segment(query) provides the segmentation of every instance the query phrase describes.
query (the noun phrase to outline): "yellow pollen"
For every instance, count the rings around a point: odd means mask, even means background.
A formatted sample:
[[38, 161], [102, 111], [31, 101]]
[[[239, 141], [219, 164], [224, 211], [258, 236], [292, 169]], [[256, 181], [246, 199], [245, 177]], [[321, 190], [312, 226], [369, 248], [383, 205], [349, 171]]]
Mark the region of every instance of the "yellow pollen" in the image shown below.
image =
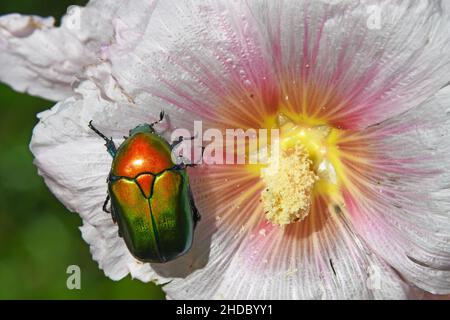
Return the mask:
[[261, 196], [262, 198], [266, 218], [274, 224], [284, 226], [294, 222], [303, 220], [309, 214], [313, 189], [318, 177], [313, 170], [313, 163], [309, 157], [308, 153], [301, 143], [297, 143], [296, 145], [286, 150], [283, 150], [279, 156], [274, 159], [270, 159], [268, 167], [261, 170], [261, 175], [266, 187]]

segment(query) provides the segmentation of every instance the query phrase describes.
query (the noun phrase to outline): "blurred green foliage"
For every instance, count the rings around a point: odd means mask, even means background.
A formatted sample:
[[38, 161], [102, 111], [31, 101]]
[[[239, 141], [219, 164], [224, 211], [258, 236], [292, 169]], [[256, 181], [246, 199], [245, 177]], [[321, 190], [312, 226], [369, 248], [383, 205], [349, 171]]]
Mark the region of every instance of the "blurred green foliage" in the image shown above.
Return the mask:
[[[78, 228], [81, 224], [81, 220], [77, 214], [70, 213], [48, 190], [33, 164], [33, 158], [28, 147], [34, 125], [37, 123], [36, 114], [53, 106], [54, 103], [14, 92], [4, 85], [0, 85], [0, 139], [2, 146], [0, 153], [0, 299], [163, 299], [164, 295], [159, 287], [128, 278], [118, 282], [108, 279], [98, 267], [97, 263], [92, 260], [88, 246], [82, 239]], [[41, 1], [32, 0], [0, 1], [0, 15], [16, 12], [44, 16], [52, 16], [60, 18], [71, 4], [83, 4], [88, 1], [64, 0]], [[68, 290], [66, 286], [67, 277], [66, 270], [69, 265], [78, 265], [81, 269], [81, 290]]]

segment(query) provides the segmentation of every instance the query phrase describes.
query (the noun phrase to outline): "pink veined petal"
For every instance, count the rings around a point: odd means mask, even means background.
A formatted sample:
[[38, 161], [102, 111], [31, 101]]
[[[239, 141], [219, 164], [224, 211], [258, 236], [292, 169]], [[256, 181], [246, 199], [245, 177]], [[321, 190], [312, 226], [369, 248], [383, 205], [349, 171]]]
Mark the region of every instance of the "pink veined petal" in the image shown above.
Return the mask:
[[130, 51], [127, 43], [110, 47], [110, 58], [114, 76], [124, 88], [135, 96], [151, 105], [164, 105], [170, 108], [196, 114], [205, 121], [214, 123], [216, 127], [255, 127], [260, 125], [262, 118], [273, 113], [278, 101], [275, 73], [263, 45], [255, 22], [245, 2], [211, 1], [174, 1], [170, 0], [159, 3], [140, 41]]
[[163, 287], [166, 292], [174, 292], [170, 289], [175, 283], [183, 285], [172, 298], [188, 299], [199, 294], [201, 299], [212, 298], [215, 289], [225, 277], [225, 273], [239, 246], [245, 235], [259, 223], [259, 217], [254, 214], [259, 204], [259, 190], [261, 186], [257, 178], [247, 173], [243, 166], [206, 166], [189, 170], [190, 182], [195, 198], [195, 203], [202, 216], [195, 231], [193, 248], [184, 256], [163, 265], [153, 265], [154, 270], [162, 276], [175, 279], [169, 284]]
[[435, 295], [427, 293], [425, 293], [422, 297], [423, 300], [450, 300], [450, 295]]
[[447, 53], [450, 49], [450, 33], [442, 31], [449, 29], [449, 11], [443, 7], [443, 1], [342, 1], [330, 6], [321, 1], [260, 1], [255, 13], [259, 17], [260, 27], [264, 31], [283, 89], [283, 96], [287, 99], [285, 103], [292, 112], [327, 120], [336, 126], [351, 129], [362, 128], [382, 121], [416, 106], [435, 93], [449, 81], [450, 59]]
[[[217, 243], [222, 244], [219, 257], [212, 253], [210, 262], [202, 269], [184, 279], [176, 279], [164, 287], [168, 297], [174, 299], [256, 299], [260, 300], [287, 299], [403, 299], [414, 294], [389, 266], [367, 249], [344, 219], [336, 214], [327, 212], [326, 207], [320, 199], [315, 205], [321, 208], [304, 222], [292, 226], [287, 230], [282, 230], [266, 222], [261, 214], [257, 224], [249, 230], [245, 229], [236, 234], [236, 230], [227, 231], [227, 241]], [[242, 236], [242, 240], [232, 245], [233, 234], [236, 239]]]
[[448, 155], [450, 151], [449, 137], [450, 117], [450, 87], [446, 87], [425, 103], [409, 112], [375, 127], [367, 129], [359, 138], [363, 145], [351, 143], [341, 146], [343, 150], [351, 148], [354, 158], [347, 161], [348, 173], [353, 185], [346, 194], [346, 203], [356, 230], [365, 239], [372, 249], [403, 275], [404, 278], [424, 290], [437, 294], [446, 294], [450, 293], [450, 165]]
[[[363, 128], [399, 114], [419, 104], [435, 93], [450, 80], [450, 59], [447, 53], [450, 48], [450, 35], [445, 31], [449, 26], [449, 9], [439, 1], [389, 1], [355, 2], [347, 1], [331, 4], [321, 1], [251, 1], [230, 3], [225, 1], [211, 2], [190, 1], [181, 3], [168, 1], [159, 4], [142, 38], [129, 52], [125, 44], [111, 48], [109, 57], [115, 77], [129, 91], [150, 103], [164, 103], [176, 108], [196, 113], [215, 122], [230, 126], [255, 127], [282, 108], [302, 118], [316, 117], [339, 127], [350, 129]], [[377, 25], [378, 13], [382, 22]]]

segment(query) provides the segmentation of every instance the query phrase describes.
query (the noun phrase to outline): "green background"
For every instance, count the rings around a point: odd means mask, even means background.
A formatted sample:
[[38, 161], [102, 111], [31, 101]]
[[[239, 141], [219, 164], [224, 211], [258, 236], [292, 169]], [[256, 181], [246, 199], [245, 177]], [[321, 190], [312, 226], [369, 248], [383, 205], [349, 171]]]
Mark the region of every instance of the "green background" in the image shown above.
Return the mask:
[[[33, 128], [37, 122], [36, 114], [53, 106], [54, 103], [14, 92], [6, 86], [0, 84], [0, 139], [2, 146], [0, 153], [0, 299], [164, 299], [163, 291], [155, 285], [142, 283], [129, 277], [119, 282], [115, 282], [107, 278], [92, 259], [87, 245], [82, 239], [78, 228], [81, 224], [81, 220], [77, 214], [70, 213], [48, 190], [32, 163], [33, 159], [28, 147]], [[4, 0], [0, 2], [0, 15], [16, 12], [24, 14], [33, 14], [43, 16], [53, 16], [58, 19], [66, 12], [66, 8], [72, 4], [84, 5], [87, 1], [49, 0], [45, 1], [29, 0], [8, 1]], [[81, 269], [81, 290], [68, 290], [66, 286], [67, 276], [66, 270], [69, 265], [78, 265]]]

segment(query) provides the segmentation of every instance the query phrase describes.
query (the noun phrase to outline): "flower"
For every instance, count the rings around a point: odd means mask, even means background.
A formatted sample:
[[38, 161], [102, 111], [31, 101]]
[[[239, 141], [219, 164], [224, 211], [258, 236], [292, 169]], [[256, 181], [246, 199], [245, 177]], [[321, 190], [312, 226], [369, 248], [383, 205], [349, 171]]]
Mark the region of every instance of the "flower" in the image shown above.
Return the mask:
[[[97, 1], [92, 1], [84, 8], [73, 8], [61, 27], [54, 27], [51, 19], [13, 15], [0, 18], [0, 60], [7, 68], [1, 70], [0, 79], [16, 89], [60, 101], [54, 108], [39, 115], [40, 121], [34, 130], [31, 146], [39, 171], [54, 194], [70, 209], [83, 217], [82, 236], [89, 243], [93, 257], [107, 276], [117, 281], [129, 274], [136, 279], [169, 283], [163, 287], [169, 298], [336, 299], [409, 298], [450, 293], [450, 86], [450, 7], [446, 1], [287, 1], [250, 0], [244, 1]], [[278, 171], [244, 165], [206, 165], [189, 170], [193, 191], [202, 219], [197, 228], [193, 247], [187, 255], [164, 265], [140, 263], [130, 255], [110, 216], [102, 211], [111, 160], [98, 138], [86, 126], [92, 119], [99, 129], [118, 141], [138, 123], [153, 122], [161, 109], [169, 115], [169, 128], [191, 128], [194, 120], [202, 120], [205, 128], [280, 128], [282, 149]]]

